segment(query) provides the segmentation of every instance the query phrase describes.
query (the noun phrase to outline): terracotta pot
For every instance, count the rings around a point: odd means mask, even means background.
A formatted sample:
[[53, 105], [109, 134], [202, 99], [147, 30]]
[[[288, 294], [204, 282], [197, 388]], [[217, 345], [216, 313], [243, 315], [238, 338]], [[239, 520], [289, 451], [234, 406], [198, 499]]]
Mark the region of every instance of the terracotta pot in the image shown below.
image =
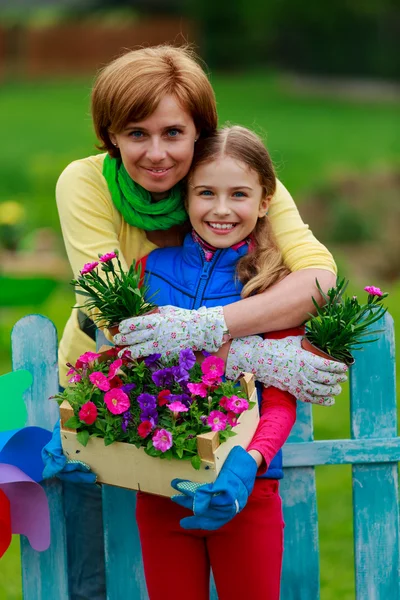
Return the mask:
[[[109, 332], [112, 336], [114, 336], [119, 333], [119, 324], [115, 324], [111, 326], [110, 326], [107, 328]], [[140, 316], [142, 316], [157, 313], [159, 312], [159, 308], [157, 307], [156, 307], [150, 311], [147, 312]]]
[[[317, 356], [333, 361], [338, 362], [342, 362], [339, 360], [334, 358], [330, 355], [312, 344], [306, 337], [303, 337], [301, 341], [301, 345], [303, 349]], [[351, 366], [355, 361], [354, 357], [353, 359], [346, 360], [345, 363], [346, 365]]]

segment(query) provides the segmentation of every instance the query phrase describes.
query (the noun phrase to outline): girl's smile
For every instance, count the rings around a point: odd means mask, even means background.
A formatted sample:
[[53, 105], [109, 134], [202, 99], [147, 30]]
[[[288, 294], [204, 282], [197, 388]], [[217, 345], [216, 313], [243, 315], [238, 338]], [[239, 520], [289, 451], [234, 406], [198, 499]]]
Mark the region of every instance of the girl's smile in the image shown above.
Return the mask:
[[232, 246], [248, 237], [255, 228], [258, 218], [263, 217], [266, 213], [270, 198], [266, 196], [263, 188], [260, 183], [258, 174], [243, 163], [228, 156], [221, 156], [216, 160], [198, 165], [190, 178], [188, 200], [188, 212], [191, 223], [195, 231], [208, 243], [217, 248], [224, 248]]

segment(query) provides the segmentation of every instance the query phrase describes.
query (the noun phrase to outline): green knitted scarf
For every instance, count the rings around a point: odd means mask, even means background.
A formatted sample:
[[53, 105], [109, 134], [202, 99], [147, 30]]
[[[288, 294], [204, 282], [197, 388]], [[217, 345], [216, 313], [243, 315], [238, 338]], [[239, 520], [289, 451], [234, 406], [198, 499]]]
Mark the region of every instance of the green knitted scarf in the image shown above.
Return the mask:
[[175, 185], [170, 191], [167, 197], [159, 201], [153, 202], [151, 193], [131, 179], [120, 158], [112, 158], [107, 154], [104, 160], [103, 171], [113, 202], [127, 223], [146, 231], [166, 230], [175, 225], [183, 224], [189, 218], [184, 208], [180, 184]]

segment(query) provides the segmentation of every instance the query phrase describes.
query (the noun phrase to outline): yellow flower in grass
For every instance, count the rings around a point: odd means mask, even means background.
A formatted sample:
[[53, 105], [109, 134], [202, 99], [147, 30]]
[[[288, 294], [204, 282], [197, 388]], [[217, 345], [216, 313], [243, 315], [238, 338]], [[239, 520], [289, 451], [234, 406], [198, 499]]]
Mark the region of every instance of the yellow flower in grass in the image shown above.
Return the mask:
[[7, 201], [0, 204], [0, 225], [8, 225], [10, 226], [15, 225], [23, 221], [25, 217], [26, 213], [24, 207], [19, 202], [13, 201]]

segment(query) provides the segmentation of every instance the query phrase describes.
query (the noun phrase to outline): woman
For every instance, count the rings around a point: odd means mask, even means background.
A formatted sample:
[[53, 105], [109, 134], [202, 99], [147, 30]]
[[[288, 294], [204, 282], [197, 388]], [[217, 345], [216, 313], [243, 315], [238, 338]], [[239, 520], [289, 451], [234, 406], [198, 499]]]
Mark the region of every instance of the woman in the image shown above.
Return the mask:
[[[197, 138], [206, 136], [217, 128], [217, 117], [214, 93], [204, 72], [187, 50], [162, 46], [129, 52], [106, 67], [96, 79], [92, 97], [92, 116], [100, 147], [107, 152], [76, 161], [67, 167], [58, 180], [56, 195], [62, 230], [69, 260], [75, 276], [86, 262], [92, 262], [100, 254], [118, 248], [124, 267], [159, 246], [178, 245], [182, 240], [187, 219], [181, 196], [180, 181], [188, 174]], [[200, 327], [193, 328], [190, 345], [224, 353], [223, 343], [228, 339], [297, 326], [313, 309], [311, 296], [318, 297], [315, 279], [326, 289], [335, 283], [335, 265], [330, 254], [312, 235], [307, 226], [303, 224], [292, 199], [280, 182], [269, 209], [270, 221], [285, 263], [292, 273], [281, 282], [260, 294], [218, 309], [206, 309], [186, 316], [200, 322]], [[73, 487], [66, 485], [69, 531], [78, 520], [82, 524], [83, 494], [89, 499], [91, 533], [80, 528], [69, 537], [68, 551], [71, 577], [71, 598], [104, 598], [104, 582], [102, 557], [100, 500], [95, 489], [89, 486]], [[66, 362], [74, 363], [79, 355], [95, 348], [93, 322], [84, 312], [73, 310], [59, 345], [61, 384], [66, 385]], [[305, 381], [299, 396], [308, 401], [316, 396], [326, 398], [339, 393], [345, 367], [328, 361], [328, 365], [321, 360], [316, 366], [314, 379]], [[286, 352], [281, 340], [272, 340], [276, 351]], [[243, 353], [243, 342], [235, 338], [237, 354]], [[166, 320], [158, 316], [157, 327], [165, 327]], [[301, 360], [301, 349], [293, 360]], [[200, 339], [197, 331], [207, 332]]]

